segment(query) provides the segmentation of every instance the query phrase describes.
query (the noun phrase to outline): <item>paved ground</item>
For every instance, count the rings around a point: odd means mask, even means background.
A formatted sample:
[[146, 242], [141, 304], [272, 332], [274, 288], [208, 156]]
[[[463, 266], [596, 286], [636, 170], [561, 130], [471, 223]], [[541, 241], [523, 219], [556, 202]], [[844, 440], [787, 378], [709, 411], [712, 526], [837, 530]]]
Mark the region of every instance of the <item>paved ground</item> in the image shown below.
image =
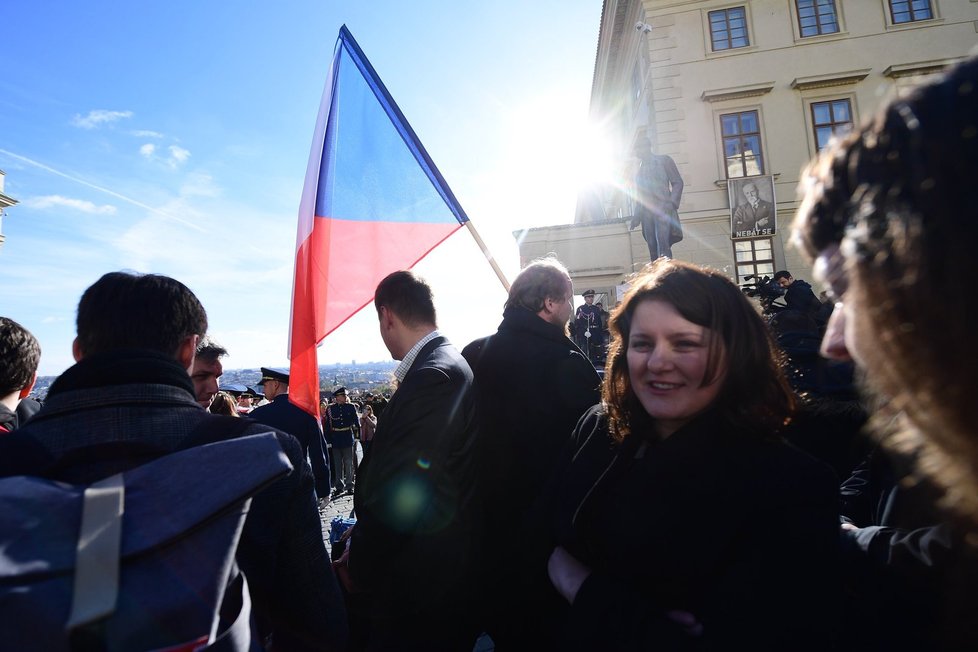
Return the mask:
[[353, 494], [338, 497], [325, 505], [321, 504], [319, 509], [323, 530], [323, 534], [327, 549], [331, 551], [331, 545], [329, 539], [329, 530], [332, 519], [339, 516], [347, 518], [353, 508]]

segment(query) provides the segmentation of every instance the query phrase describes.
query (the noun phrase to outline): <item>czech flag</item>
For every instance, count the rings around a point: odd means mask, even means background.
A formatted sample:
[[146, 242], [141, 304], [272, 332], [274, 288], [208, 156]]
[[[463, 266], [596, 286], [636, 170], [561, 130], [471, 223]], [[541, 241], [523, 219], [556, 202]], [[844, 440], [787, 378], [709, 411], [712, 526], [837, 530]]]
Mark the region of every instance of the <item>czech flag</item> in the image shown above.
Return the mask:
[[292, 403], [315, 416], [319, 416], [319, 379], [316, 347], [327, 335], [372, 301], [376, 285], [390, 272], [410, 268], [469, 219], [345, 24], [340, 30], [320, 108], [299, 209], [289, 353], [291, 363], [289, 396]]

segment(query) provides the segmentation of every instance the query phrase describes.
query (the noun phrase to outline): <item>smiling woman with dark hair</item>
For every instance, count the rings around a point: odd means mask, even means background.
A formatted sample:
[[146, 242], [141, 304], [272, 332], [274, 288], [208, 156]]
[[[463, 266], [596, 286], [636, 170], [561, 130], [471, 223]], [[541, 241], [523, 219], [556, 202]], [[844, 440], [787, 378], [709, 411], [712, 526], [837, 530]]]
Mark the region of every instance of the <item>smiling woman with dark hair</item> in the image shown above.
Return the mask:
[[551, 501], [556, 547], [549, 564], [550, 581], [571, 606], [561, 634], [560, 649], [736, 649], [771, 650], [828, 649], [834, 622], [831, 616], [836, 598], [833, 568], [837, 541], [836, 480], [827, 468], [781, 442], [779, 434], [794, 406], [769, 335], [758, 313], [735, 285], [721, 273], [662, 258], [639, 275], [611, 320], [612, 339], [602, 403], [589, 411], [576, 426], [574, 451], [555, 481]]

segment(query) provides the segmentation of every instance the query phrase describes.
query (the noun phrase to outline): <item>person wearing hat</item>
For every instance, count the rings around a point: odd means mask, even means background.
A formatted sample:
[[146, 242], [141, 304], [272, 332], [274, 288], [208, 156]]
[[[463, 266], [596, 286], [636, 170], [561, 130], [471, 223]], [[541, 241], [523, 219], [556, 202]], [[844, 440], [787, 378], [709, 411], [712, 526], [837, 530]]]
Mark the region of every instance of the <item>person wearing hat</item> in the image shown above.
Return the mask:
[[253, 401], [256, 395], [247, 387], [244, 392], [240, 393], [237, 397], [237, 410], [240, 415], [248, 415], [254, 410]]
[[335, 489], [334, 497], [344, 493], [354, 493], [354, 448], [355, 444], [354, 429], [358, 422], [358, 416], [356, 408], [351, 404], [347, 402], [347, 391], [346, 387], [341, 387], [333, 392], [335, 402], [327, 407], [323, 419], [324, 431], [327, 443], [331, 446]]
[[321, 432], [317, 419], [291, 403], [288, 397], [289, 370], [284, 368], [269, 368], [261, 367], [262, 378], [257, 384], [262, 387], [266, 397], [270, 402], [251, 411], [248, 416], [257, 422], [277, 428], [294, 436], [300, 443], [310, 462], [315, 480], [316, 495], [321, 499], [329, 499], [331, 490], [328, 455], [325, 449]]
[[582, 295], [586, 303], [578, 307], [575, 316], [575, 331], [578, 345], [592, 362], [598, 361], [602, 356], [603, 333], [601, 327], [602, 321], [601, 309], [594, 305], [595, 293], [594, 289], [587, 289]]

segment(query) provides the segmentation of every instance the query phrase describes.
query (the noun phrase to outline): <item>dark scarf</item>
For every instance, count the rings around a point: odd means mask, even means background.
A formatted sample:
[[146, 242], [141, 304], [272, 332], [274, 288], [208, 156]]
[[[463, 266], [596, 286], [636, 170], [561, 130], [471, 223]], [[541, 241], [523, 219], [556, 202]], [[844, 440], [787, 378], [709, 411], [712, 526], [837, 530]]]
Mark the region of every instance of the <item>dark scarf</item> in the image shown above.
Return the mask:
[[54, 396], [62, 392], [108, 386], [131, 384], [166, 384], [186, 390], [191, 396], [195, 396], [194, 387], [186, 370], [171, 356], [147, 349], [122, 349], [88, 356], [68, 369], [53, 382], [47, 395]]

